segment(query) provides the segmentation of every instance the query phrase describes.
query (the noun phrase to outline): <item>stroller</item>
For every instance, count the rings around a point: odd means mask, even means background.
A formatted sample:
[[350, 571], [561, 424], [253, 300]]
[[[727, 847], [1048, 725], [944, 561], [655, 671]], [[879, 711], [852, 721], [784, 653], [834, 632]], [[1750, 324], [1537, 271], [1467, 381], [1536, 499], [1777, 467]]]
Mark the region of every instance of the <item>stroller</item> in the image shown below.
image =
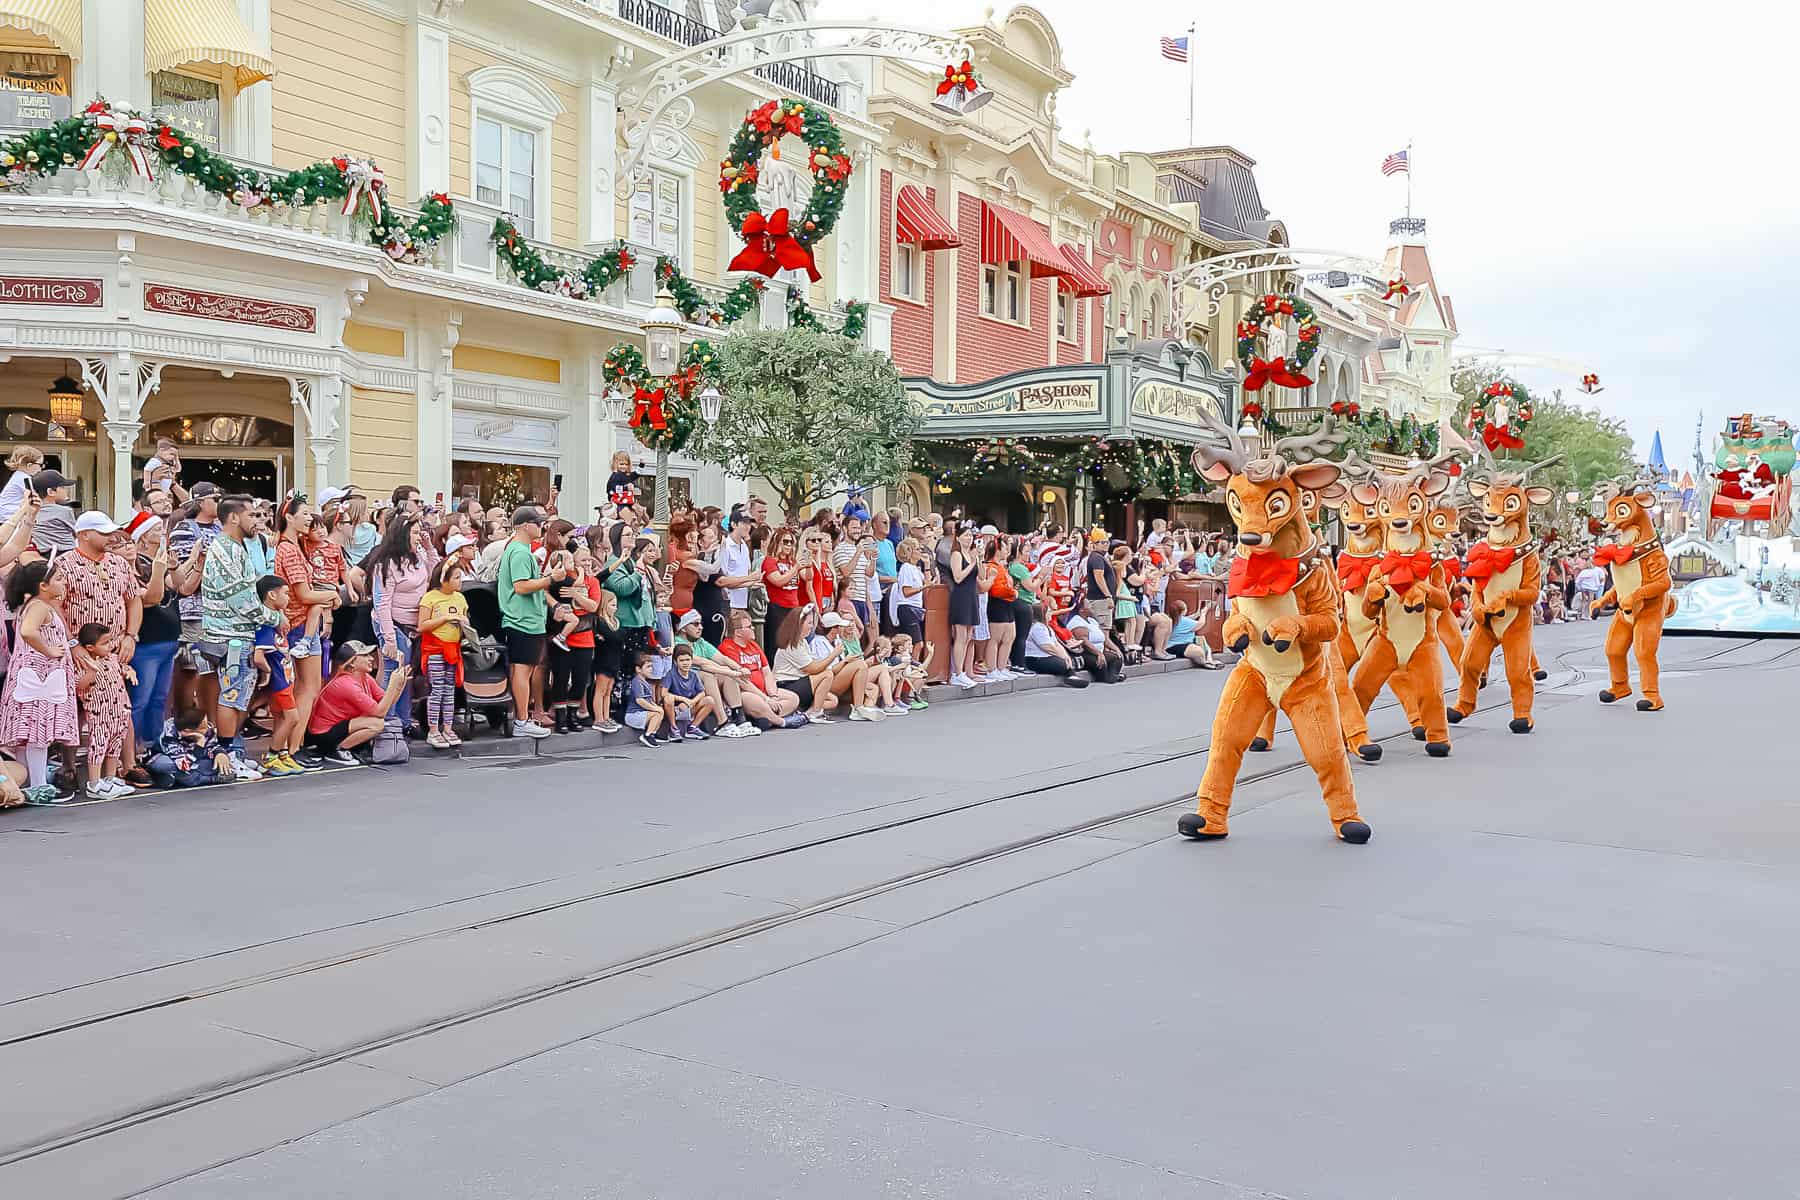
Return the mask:
[[471, 628], [464, 631], [464, 669], [463, 698], [471, 729], [478, 714], [485, 717], [491, 730], [501, 731], [507, 729], [513, 707], [509, 681], [509, 665], [505, 651], [496, 585], [490, 582], [467, 581], [462, 590], [467, 601]]

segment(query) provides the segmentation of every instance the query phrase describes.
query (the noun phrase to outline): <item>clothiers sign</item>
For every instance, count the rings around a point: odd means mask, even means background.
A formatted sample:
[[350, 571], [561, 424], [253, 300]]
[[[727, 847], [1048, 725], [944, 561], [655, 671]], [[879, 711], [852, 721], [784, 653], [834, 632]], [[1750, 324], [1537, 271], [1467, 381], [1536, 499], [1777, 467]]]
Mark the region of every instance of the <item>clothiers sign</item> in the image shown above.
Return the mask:
[[912, 390], [927, 417], [957, 417], [1014, 414], [1050, 415], [1071, 414], [1098, 414], [1101, 410], [1101, 382], [1097, 378], [1021, 384], [983, 394], [952, 397], [934, 397], [918, 389]]
[[1223, 406], [1219, 398], [1209, 393], [1177, 384], [1146, 380], [1132, 392], [1131, 414], [1196, 426], [1202, 425], [1201, 413], [1205, 413], [1220, 421], [1224, 420]]
[[0, 304], [63, 306], [96, 307], [103, 303], [103, 284], [100, 279], [5, 276], [0, 276]]

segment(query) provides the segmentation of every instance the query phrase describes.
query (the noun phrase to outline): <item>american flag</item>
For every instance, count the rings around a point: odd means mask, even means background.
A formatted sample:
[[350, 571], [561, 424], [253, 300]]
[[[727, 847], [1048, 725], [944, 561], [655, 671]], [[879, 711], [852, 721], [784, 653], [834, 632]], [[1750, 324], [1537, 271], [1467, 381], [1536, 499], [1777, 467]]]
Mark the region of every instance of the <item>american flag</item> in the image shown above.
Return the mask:
[[1401, 150], [1387, 156], [1382, 165], [1382, 172], [1386, 177], [1399, 173], [1409, 173], [1409, 151]]
[[1188, 41], [1186, 37], [1173, 38], [1165, 36], [1160, 39], [1161, 51], [1162, 56], [1173, 61], [1184, 63], [1188, 61]]

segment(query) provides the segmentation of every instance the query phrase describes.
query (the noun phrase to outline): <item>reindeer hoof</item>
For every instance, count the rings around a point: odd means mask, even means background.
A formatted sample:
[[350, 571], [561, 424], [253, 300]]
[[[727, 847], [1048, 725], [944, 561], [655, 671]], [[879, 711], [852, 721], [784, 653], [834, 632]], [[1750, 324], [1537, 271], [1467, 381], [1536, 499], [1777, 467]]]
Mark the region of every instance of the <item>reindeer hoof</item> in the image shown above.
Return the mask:
[[1638, 711], [1660, 711], [1663, 706], [1660, 702], [1654, 701], [1647, 699], [1640, 699], [1637, 703], [1636, 707]]
[[1510, 721], [1509, 726], [1510, 731], [1516, 734], [1529, 734], [1533, 729], [1533, 721], [1527, 717], [1516, 717]]
[[1478, 687], [1485, 689], [1488, 685], [1488, 675], [1484, 672], [1480, 677]]
[[1213, 832], [1208, 830], [1206, 819], [1198, 813], [1187, 813], [1178, 820], [1178, 831], [1182, 836], [1195, 840], [1217, 840], [1228, 836], [1224, 831]]
[[1383, 751], [1379, 744], [1371, 743], [1362, 745], [1357, 748], [1357, 753], [1363, 761], [1373, 763], [1381, 760]]
[[1599, 693], [1599, 700], [1605, 704], [1610, 704], [1615, 702], [1622, 697], [1609, 690], [1604, 690]]
[[1250, 638], [1248, 634], [1239, 636], [1228, 648], [1234, 652], [1241, 653], [1245, 651], [1250, 643]]
[[1447, 719], [1450, 724], [1459, 724], [1464, 718], [1465, 714], [1455, 708], [1448, 708], [1446, 712]]
[[1540, 682], [1548, 678], [1548, 671], [1540, 668], [1533, 671], [1533, 679]]
[[1427, 742], [1426, 749], [1428, 756], [1435, 758], [1447, 758], [1451, 752], [1451, 742]]
[[1271, 748], [1271, 743], [1266, 739], [1259, 736], [1252, 739], [1247, 748], [1251, 752], [1268, 752]]
[[1359, 820], [1347, 820], [1338, 829], [1338, 836], [1344, 842], [1358, 845], [1365, 844], [1370, 840], [1372, 833], [1370, 826]]
[[1414, 739], [1421, 742], [1427, 740], [1427, 735], [1425, 727], [1421, 725], [1414, 725], [1411, 729], [1411, 734]]

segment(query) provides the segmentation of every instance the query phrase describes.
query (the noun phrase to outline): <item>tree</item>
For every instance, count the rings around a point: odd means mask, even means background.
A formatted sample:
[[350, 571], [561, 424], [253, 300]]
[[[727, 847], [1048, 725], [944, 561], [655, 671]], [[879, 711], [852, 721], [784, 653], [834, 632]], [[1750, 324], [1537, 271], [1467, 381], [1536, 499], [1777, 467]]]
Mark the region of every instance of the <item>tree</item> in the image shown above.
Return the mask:
[[1548, 398], [1534, 397], [1524, 385], [1504, 372], [1489, 368], [1466, 368], [1456, 372], [1451, 384], [1462, 398], [1457, 422], [1465, 422], [1470, 407], [1492, 382], [1509, 383], [1514, 391], [1513, 403], [1530, 402], [1535, 414], [1524, 430], [1525, 448], [1519, 451], [1501, 451], [1495, 456], [1502, 461], [1510, 458], [1526, 462], [1541, 461], [1560, 454], [1563, 460], [1531, 478], [1558, 492], [1574, 490], [1586, 495], [1602, 480], [1630, 476], [1634, 470], [1633, 442], [1623, 423], [1564, 400], [1559, 388]]
[[764, 476], [778, 489], [786, 518], [797, 521], [807, 507], [851, 485], [896, 486], [911, 465], [913, 441], [923, 416], [907, 395], [892, 361], [842, 337], [803, 327], [734, 334], [721, 347], [721, 388], [725, 396], [719, 419], [697, 431], [689, 452], [740, 477]]

